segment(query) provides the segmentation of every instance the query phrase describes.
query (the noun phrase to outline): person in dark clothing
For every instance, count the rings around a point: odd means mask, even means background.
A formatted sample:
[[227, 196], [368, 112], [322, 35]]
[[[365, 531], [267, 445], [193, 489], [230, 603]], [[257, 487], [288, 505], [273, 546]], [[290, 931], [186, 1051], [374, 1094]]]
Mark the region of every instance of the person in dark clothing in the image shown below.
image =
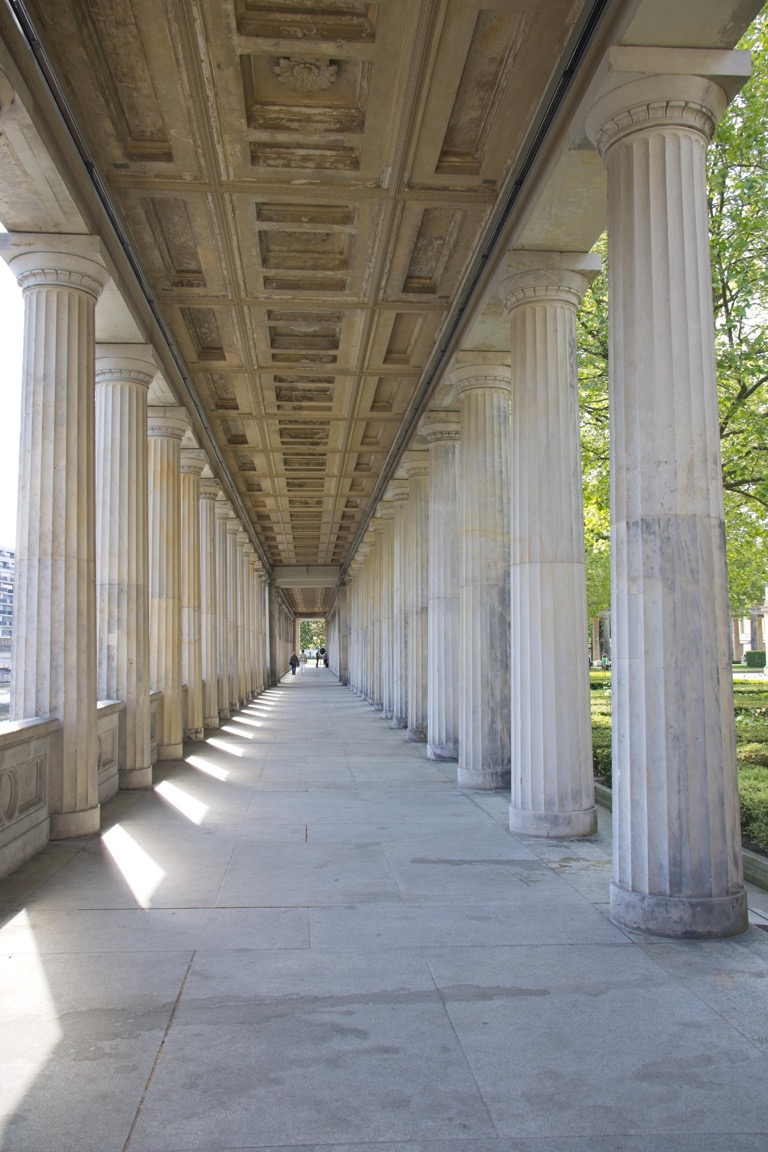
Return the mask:
[[321, 660], [324, 660], [325, 655], [326, 651], [325, 647], [322, 647], [317, 650], [316, 663], [316, 667], [319, 667]]
[[297, 668], [299, 665], [299, 660], [294, 651], [290, 658], [289, 663], [291, 667], [291, 674], [295, 676]]

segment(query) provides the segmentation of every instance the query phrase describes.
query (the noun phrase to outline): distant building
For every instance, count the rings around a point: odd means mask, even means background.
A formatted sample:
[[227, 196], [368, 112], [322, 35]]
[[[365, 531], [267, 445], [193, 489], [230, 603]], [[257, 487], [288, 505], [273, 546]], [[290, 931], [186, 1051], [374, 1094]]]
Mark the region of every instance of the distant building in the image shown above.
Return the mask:
[[7, 549], [0, 548], [0, 683], [6, 683], [10, 678], [12, 637], [13, 631], [14, 574], [15, 570], [15, 551]]

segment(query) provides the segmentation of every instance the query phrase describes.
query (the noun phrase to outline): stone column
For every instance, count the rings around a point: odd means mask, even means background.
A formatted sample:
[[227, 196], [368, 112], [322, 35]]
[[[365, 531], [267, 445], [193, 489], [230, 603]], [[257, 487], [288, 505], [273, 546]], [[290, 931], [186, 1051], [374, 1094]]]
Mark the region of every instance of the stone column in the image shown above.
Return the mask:
[[238, 690], [241, 707], [247, 702], [249, 698], [247, 666], [248, 662], [248, 650], [246, 592], [246, 583], [247, 563], [245, 549], [248, 539], [247, 533], [241, 527], [237, 535], [237, 550], [238, 572], [237, 586], [238, 594], [238, 606], [236, 623], [238, 636]]
[[381, 670], [381, 697], [383, 718], [391, 720], [393, 713], [393, 656], [394, 652], [393, 635], [394, 575], [394, 506], [390, 500], [384, 500], [379, 503], [376, 518], [382, 527], [379, 543], [380, 549], [380, 570]]
[[218, 481], [209, 476], [202, 476], [200, 483], [200, 572], [201, 594], [201, 671], [203, 682], [203, 718], [204, 728], [219, 728], [218, 695], [217, 589], [216, 577], [215, 522], [215, 502], [220, 489]]
[[218, 713], [221, 720], [230, 719], [230, 675], [229, 670], [230, 654], [230, 643], [228, 597], [229, 592], [227, 541], [227, 529], [230, 513], [230, 505], [223, 492], [219, 492], [215, 506], [216, 534], [216, 574], [217, 608], [218, 680]]
[[586, 590], [576, 337], [576, 312], [582, 296], [599, 269], [599, 256], [537, 253], [512, 253], [509, 266], [521, 269], [502, 284], [511, 318], [512, 380], [511, 425], [511, 527], [512, 751], [510, 831], [526, 834], [561, 837], [593, 835], [597, 830], [593, 775], [587, 646]]
[[459, 513], [457, 476], [461, 412], [452, 410], [434, 410], [426, 414], [421, 423], [421, 431], [429, 446], [430, 475], [429, 486], [429, 516], [428, 717], [427, 754], [430, 759], [458, 760], [458, 702], [460, 662], [459, 587], [460, 566], [458, 525]]
[[245, 653], [244, 664], [246, 699], [251, 700], [256, 695], [255, 680], [255, 654], [256, 650], [255, 633], [255, 596], [254, 591], [255, 579], [253, 563], [255, 553], [251, 542], [247, 539], [243, 547], [244, 565], [243, 569], [244, 577], [244, 621]]
[[122, 789], [151, 787], [148, 542], [147, 393], [157, 370], [150, 345], [130, 345], [98, 345], [96, 351], [96, 482], [97, 694], [99, 699], [119, 699], [125, 703], [125, 743], [122, 751], [119, 784]]
[[180, 444], [189, 424], [182, 408], [150, 407], [148, 411], [148, 470], [149, 480], [148, 503], [150, 615], [150, 676], [152, 689], [163, 692], [162, 720], [158, 733], [158, 760], [180, 759], [183, 755], [181, 633], [181, 523]]
[[410, 490], [408, 480], [391, 482], [388, 490], [395, 509], [394, 530], [394, 584], [393, 607], [393, 706], [392, 727], [403, 728], [407, 726], [408, 642], [407, 619], [407, 594], [409, 563], [409, 502]]
[[95, 503], [94, 486], [94, 319], [96, 302], [108, 278], [96, 237], [8, 234], [0, 237], [0, 249], [23, 291], [25, 306], [17, 536], [16, 543], [11, 718], [19, 721], [41, 716], [59, 718], [62, 728], [61, 757], [52, 763], [47, 784], [52, 838], [74, 837], [98, 831], [100, 821], [96, 711]]
[[227, 538], [227, 600], [228, 618], [227, 622], [229, 662], [228, 669], [230, 715], [234, 715], [241, 707], [239, 674], [240, 660], [240, 641], [238, 615], [239, 609], [239, 566], [237, 537], [240, 530], [240, 525], [235, 512], [231, 508], [226, 526]]
[[429, 458], [427, 450], [419, 449], [406, 453], [402, 465], [408, 477], [410, 486], [408, 556], [407, 561], [409, 570], [407, 619], [408, 649], [407, 740], [415, 742], [426, 741], [428, 708], [428, 591], [429, 527]]
[[192, 741], [201, 741], [204, 737], [203, 692], [201, 638], [200, 480], [206, 460], [203, 450], [181, 447], [181, 544], [183, 561], [181, 571], [182, 682], [187, 685], [187, 728], [183, 736]]
[[[717, 937], [741, 932], [747, 925], [747, 904], [742, 880], [718, 412], [714, 347], [705, 161], [707, 144], [727, 101], [723, 90], [711, 77], [681, 74], [630, 79], [617, 72], [612, 81], [620, 85], [596, 102], [586, 126], [608, 169], [611, 324], [610, 333], [613, 676], [613, 792], [614, 864], [610, 914], [621, 925], [671, 936]], [[665, 56], [683, 69], [711, 66], [713, 54], [688, 52]], [[655, 50], [632, 49], [627, 71], [633, 74], [654, 67]], [[717, 58], [729, 66], [738, 54], [725, 53]]]
[[341, 685], [348, 685], [350, 681], [349, 662], [349, 590], [347, 582], [342, 579], [337, 590], [338, 620], [338, 667], [339, 681]]
[[461, 636], [458, 782], [460, 786], [479, 789], [502, 789], [510, 786], [510, 664], [509, 409], [510, 373], [507, 367], [481, 363], [459, 367], [451, 374], [460, 400], [461, 447], [459, 457], [460, 539], [461, 561], [460, 590], [460, 628]]

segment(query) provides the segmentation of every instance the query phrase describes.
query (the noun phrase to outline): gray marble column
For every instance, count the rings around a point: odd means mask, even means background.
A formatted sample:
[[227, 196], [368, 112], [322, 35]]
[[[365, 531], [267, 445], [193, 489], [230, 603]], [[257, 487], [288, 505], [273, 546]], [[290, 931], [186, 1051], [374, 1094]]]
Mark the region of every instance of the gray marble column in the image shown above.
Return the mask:
[[18, 721], [42, 716], [59, 718], [62, 727], [61, 756], [52, 762], [47, 783], [52, 838], [74, 837], [98, 831], [100, 818], [96, 724], [96, 662], [94, 430], [94, 306], [107, 280], [97, 239], [90, 237], [6, 234], [0, 237], [0, 250], [22, 289], [25, 307], [15, 586], [11, 718]]
[[224, 493], [220, 491], [215, 504], [217, 617], [218, 671], [218, 713], [221, 720], [230, 719], [230, 640], [228, 599], [229, 595], [227, 534], [230, 512], [230, 505]]
[[216, 560], [215, 537], [215, 502], [220, 489], [218, 481], [210, 476], [202, 475], [200, 483], [200, 569], [201, 591], [201, 670], [203, 681], [203, 716], [204, 728], [218, 728], [220, 723], [218, 709], [218, 658]]
[[592, 759], [578, 381], [576, 350], [576, 312], [583, 294], [599, 268], [599, 256], [537, 252], [510, 254], [509, 265], [518, 270], [501, 285], [511, 317], [512, 416], [511, 465], [512, 753], [510, 831], [554, 837], [589, 836], [597, 831]]
[[483, 362], [459, 367], [451, 373], [460, 401], [461, 446], [459, 458], [460, 530], [461, 569], [460, 580], [460, 628], [461, 636], [458, 782], [461, 786], [478, 789], [501, 789], [510, 785], [510, 726], [511, 722], [510, 667], [509, 407], [510, 373], [507, 367]]
[[407, 596], [409, 565], [409, 505], [410, 487], [407, 480], [397, 481], [390, 483], [388, 494], [395, 508], [394, 529], [394, 584], [393, 607], [393, 706], [392, 727], [403, 728], [407, 726], [408, 642], [407, 617]]
[[429, 516], [428, 717], [427, 754], [432, 760], [458, 760], [459, 738], [460, 614], [459, 605], [460, 564], [459, 543], [458, 460], [460, 429], [460, 412], [456, 410], [435, 410], [427, 413], [421, 423], [421, 431], [429, 446], [430, 475], [429, 484]]
[[196, 448], [181, 447], [181, 545], [183, 561], [181, 567], [181, 626], [182, 648], [182, 681], [187, 687], [187, 726], [183, 737], [194, 742], [204, 739], [203, 691], [201, 636], [201, 567], [200, 544], [200, 479], [206, 460], [205, 453]]
[[[671, 936], [716, 937], [738, 933], [747, 927], [747, 904], [742, 880], [722, 488], [707, 215], [706, 147], [727, 101], [723, 90], [707, 71], [718, 62], [711, 53], [673, 53], [666, 58], [680, 66], [677, 75], [633, 77], [642, 63], [653, 69], [655, 53], [634, 49], [628, 76], [613, 75], [614, 89], [596, 103], [586, 126], [605, 162], [608, 177], [611, 404], [613, 784], [614, 862], [610, 915], [621, 925]], [[704, 75], [682, 75], [699, 64]]]
[[407, 628], [408, 642], [407, 739], [414, 742], [426, 741], [428, 709], [428, 603], [429, 517], [429, 456], [426, 448], [408, 451], [403, 460], [403, 468], [409, 480], [410, 490], [409, 507]]
[[147, 394], [157, 370], [150, 345], [101, 345], [96, 347], [96, 478], [97, 693], [99, 699], [119, 699], [125, 703], [124, 741], [118, 784], [124, 789], [151, 787], [148, 541]]
[[158, 760], [180, 759], [183, 755], [181, 633], [181, 514], [180, 443], [189, 425], [183, 408], [150, 407], [148, 411], [148, 496], [150, 623], [150, 676], [152, 689], [163, 692], [162, 720], [158, 728]]

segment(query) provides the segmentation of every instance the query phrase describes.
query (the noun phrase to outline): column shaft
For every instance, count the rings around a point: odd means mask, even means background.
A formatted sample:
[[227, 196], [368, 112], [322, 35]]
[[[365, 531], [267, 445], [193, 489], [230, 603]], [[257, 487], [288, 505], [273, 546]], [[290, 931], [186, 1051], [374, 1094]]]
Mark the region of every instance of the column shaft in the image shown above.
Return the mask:
[[230, 683], [229, 660], [230, 643], [228, 597], [229, 593], [227, 540], [227, 528], [230, 510], [228, 501], [221, 492], [217, 498], [215, 507], [216, 527], [216, 578], [217, 600], [218, 688], [218, 712], [221, 720], [230, 718]]
[[181, 544], [183, 560], [181, 571], [182, 681], [187, 685], [187, 715], [185, 739], [196, 741], [204, 739], [201, 634], [200, 498], [200, 475], [206, 462], [204, 452], [193, 448], [181, 448]]
[[396, 481], [390, 487], [391, 495], [395, 508], [394, 533], [394, 586], [393, 609], [393, 727], [406, 727], [408, 710], [407, 690], [408, 680], [408, 628], [407, 615], [409, 563], [409, 521], [410, 517], [409, 498], [409, 483]]
[[201, 672], [203, 680], [203, 720], [205, 728], [217, 728], [219, 724], [218, 701], [217, 589], [216, 582], [215, 503], [219, 488], [218, 482], [211, 477], [202, 477], [200, 484], [200, 559], [201, 603]]
[[428, 591], [429, 527], [429, 460], [427, 451], [422, 450], [407, 454], [403, 464], [410, 482], [408, 566], [409, 571], [407, 620], [408, 646], [407, 739], [418, 743], [427, 739], [428, 697]]

